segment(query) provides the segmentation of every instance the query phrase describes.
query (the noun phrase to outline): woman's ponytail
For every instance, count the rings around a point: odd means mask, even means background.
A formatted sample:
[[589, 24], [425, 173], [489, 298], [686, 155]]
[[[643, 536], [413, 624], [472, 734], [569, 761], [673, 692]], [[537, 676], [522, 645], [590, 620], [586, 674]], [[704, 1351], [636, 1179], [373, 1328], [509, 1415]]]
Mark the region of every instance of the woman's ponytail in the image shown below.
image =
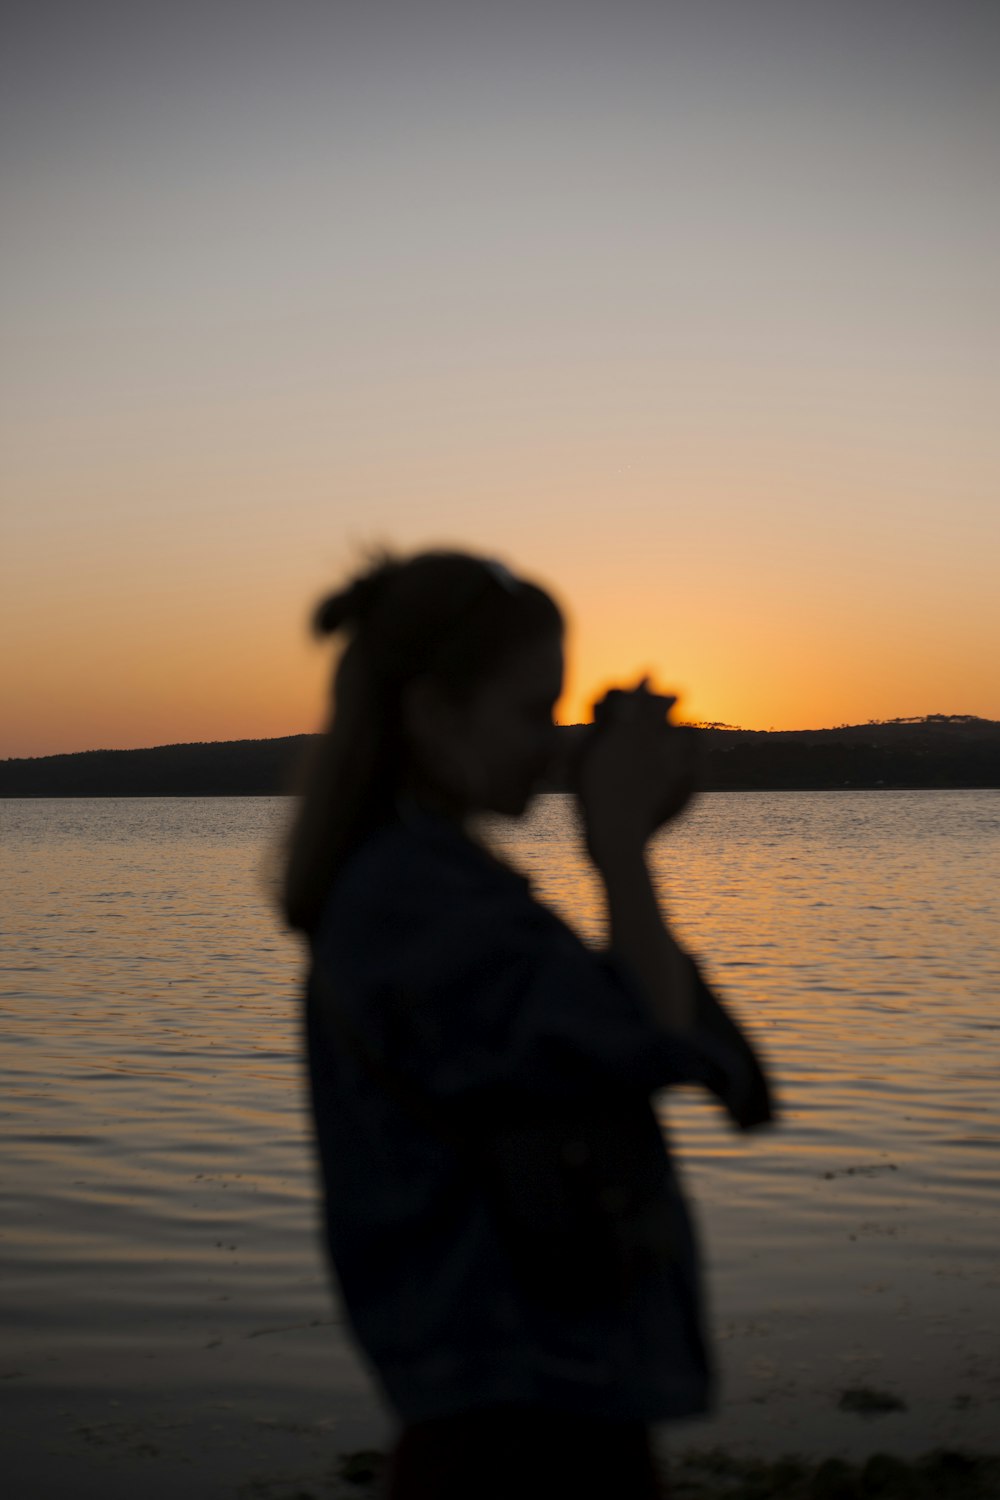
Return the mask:
[[312, 619], [313, 632], [319, 636], [331, 635], [346, 627], [355, 629], [369, 618], [375, 605], [384, 594], [388, 583], [399, 570], [399, 564], [387, 555], [381, 555], [367, 571], [357, 576], [344, 588], [331, 594], [321, 601], [315, 610]]

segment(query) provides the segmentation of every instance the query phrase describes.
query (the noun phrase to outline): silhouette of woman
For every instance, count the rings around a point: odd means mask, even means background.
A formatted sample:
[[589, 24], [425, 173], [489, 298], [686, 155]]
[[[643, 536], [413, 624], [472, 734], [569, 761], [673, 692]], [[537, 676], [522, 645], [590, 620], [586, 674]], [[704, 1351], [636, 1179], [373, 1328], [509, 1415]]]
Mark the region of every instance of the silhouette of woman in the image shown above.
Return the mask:
[[318, 743], [287, 854], [285, 915], [310, 941], [307, 1030], [311, 1098], [324, 1185], [327, 1243], [349, 1324], [401, 1426], [387, 1481], [391, 1500], [494, 1500], [562, 1494], [631, 1500], [659, 1495], [648, 1424], [704, 1410], [710, 1391], [692, 1227], [649, 1095], [668, 1084], [696, 1080], [716, 1092], [741, 1128], [770, 1118], [767, 1084], [750, 1046], [672, 936], [652, 888], [644, 851], [653, 832], [683, 808], [692, 789], [692, 734], [668, 723], [669, 701], [640, 688], [608, 694], [574, 772], [587, 847], [606, 892], [611, 942], [605, 952], [587, 946], [469, 831], [475, 813], [521, 814], [554, 752], [553, 710], [562, 686], [562, 616], [548, 593], [489, 559], [442, 551], [381, 560], [319, 606], [316, 631], [343, 634], [330, 725]]

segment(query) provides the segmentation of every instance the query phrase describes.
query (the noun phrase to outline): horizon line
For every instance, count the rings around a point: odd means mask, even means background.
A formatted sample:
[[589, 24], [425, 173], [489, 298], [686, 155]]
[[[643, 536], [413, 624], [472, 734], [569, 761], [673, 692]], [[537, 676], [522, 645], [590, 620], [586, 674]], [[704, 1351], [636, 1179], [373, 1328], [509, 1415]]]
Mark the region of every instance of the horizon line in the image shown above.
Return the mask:
[[[787, 734], [824, 733], [847, 729], [879, 728], [894, 725], [919, 725], [951, 723], [975, 723], [1000, 726], [1000, 720], [969, 713], [932, 713], [921, 715], [900, 716], [884, 719], [870, 719], [854, 722], [843, 721], [835, 725], [807, 726], [796, 729], [751, 729], [721, 721], [699, 720], [679, 720], [677, 725], [710, 731], [749, 734]], [[154, 744], [134, 746], [98, 746], [75, 750], [50, 751], [32, 755], [7, 755], [0, 758], [0, 762], [51, 759], [76, 755], [141, 753], [145, 751], [176, 749], [192, 746], [234, 745], [313, 737], [324, 731], [306, 730], [284, 734], [257, 736], [243, 736], [230, 739], [165, 741]], [[590, 727], [594, 720], [556, 724], [557, 729], [574, 729]]]

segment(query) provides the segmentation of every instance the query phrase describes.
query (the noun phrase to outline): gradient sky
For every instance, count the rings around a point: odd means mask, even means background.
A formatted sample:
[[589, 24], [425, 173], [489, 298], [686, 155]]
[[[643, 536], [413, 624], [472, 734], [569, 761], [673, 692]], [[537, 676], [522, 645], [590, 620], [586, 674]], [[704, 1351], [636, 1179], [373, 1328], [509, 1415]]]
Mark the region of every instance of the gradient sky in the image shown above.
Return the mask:
[[304, 633], [308, 606], [374, 543], [472, 545], [552, 584], [573, 618], [571, 675], [561, 718], [579, 720], [598, 687], [649, 668], [692, 717], [763, 727], [805, 727], [933, 711], [1000, 716], [1000, 193], [1000, 9], [995, 0], [569, 4], [177, 0], [161, 5], [29, 1], [6, 8], [0, 126], [4, 240], [0, 755], [302, 732], [318, 725], [328, 658]]

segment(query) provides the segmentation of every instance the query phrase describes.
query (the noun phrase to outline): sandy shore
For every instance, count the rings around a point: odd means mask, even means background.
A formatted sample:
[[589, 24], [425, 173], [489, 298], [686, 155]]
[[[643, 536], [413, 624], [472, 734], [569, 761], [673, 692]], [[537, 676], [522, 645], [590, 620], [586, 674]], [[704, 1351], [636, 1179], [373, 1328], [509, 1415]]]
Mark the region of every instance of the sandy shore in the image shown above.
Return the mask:
[[[389, 1446], [393, 1427], [335, 1321], [314, 1326], [260, 1329], [193, 1347], [188, 1343], [146, 1345], [133, 1333], [79, 1348], [33, 1341], [23, 1367], [4, 1359], [0, 1453], [7, 1500], [177, 1500], [301, 1500], [377, 1493], [377, 1485], [364, 1483], [366, 1464], [345, 1458]], [[722, 1323], [720, 1345], [725, 1385], [719, 1413], [657, 1434], [676, 1474], [694, 1495], [739, 1495], [754, 1463], [796, 1453], [813, 1465], [830, 1458], [861, 1465], [875, 1453], [911, 1461], [935, 1448], [982, 1455], [996, 1450], [1000, 1392], [989, 1356], [995, 1331], [983, 1326], [982, 1349], [955, 1346], [953, 1326], [933, 1348], [908, 1342], [891, 1316], [880, 1329], [867, 1311], [847, 1334], [834, 1310], [805, 1318], [776, 1306], [765, 1316]], [[911, 1468], [884, 1492], [923, 1495]], [[954, 1494], [1000, 1493], [983, 1487], [963, 1488], [960, 1472]], [[879, 1335], [893, 1333], [893, 1343], [880, 1351]], [[869, 1392], [852, 1403], [844, 1392]]]
[[[961, 1497], [1000, 1493], [990, 1476], [959, 1469], [927, 1486], [913, 1463], [934, 1449], [979, 1456], [999, 1453], [1000, 1409], [1000, 1277], [968, 1245], [968, 1226], [956, 1226], [949, 1254], [939, 1245], [931, 1258], [899, 1228], [907, 1221], [905, 1172], [872, 1171], [816, 1180], [822, 1195], [851, 1194], [837, 1210], [836, 1232], [806, 1236], [733, 1196], [703, 1211], [720, 1381], [718, 1409], [712, 1416], [658, 1432], [683, 1495], [758, 1500], [771, 1493], [845, 1499], [870, 1493]], [[388, 1449], [394, 1428], [340, 1324], [320, 1259], [283, 1300], [261, 1301], [275, 1269], [262, 1281], [254, 1262], [237, 1253], [169, 1318], [155, 1303], [156, 1275], [117, 1301], [93, 1275], [69, 1285], [63, 1269], [54, 1282], [63, 1300], [48, 1332], [31, 1319], [12, 1324], [0, 1361], [0, 1466], [7, 1500], [305, 1500], [377, 1493], [377, 1482], [362, 1483], [372, 1466], [349, 1456]], [[876, 1473], [876, 1489], [855, 1487], [848, 1471], [826, 1468], [819, 1490], [809, 1488], [824, 1460], [862, 1466], [875, 1455], [889, 1455], [912, 1467]], [[813, 1469], [757, 1470], [794, 1454]], [[43, 1288], [25, 1283], [39, 1311]], [[771, 1488], [775, 1473], [800, 1487]]]
[[79, 1350], [34, 1344], [27, 1373], [4, 1362], [0, 1427], [0, 1468], [6, 1500], [211, 1500], [215, 1497], [281, 1497], [315, 1489], [325, 1496], [340, 1453], [387, 1446], [392, 1428], [357, 1361], [329, 1324], [314, 1327], [267, 1331], [192, 1348], [179, 1340], [173, 1348], [126, 1338]]

